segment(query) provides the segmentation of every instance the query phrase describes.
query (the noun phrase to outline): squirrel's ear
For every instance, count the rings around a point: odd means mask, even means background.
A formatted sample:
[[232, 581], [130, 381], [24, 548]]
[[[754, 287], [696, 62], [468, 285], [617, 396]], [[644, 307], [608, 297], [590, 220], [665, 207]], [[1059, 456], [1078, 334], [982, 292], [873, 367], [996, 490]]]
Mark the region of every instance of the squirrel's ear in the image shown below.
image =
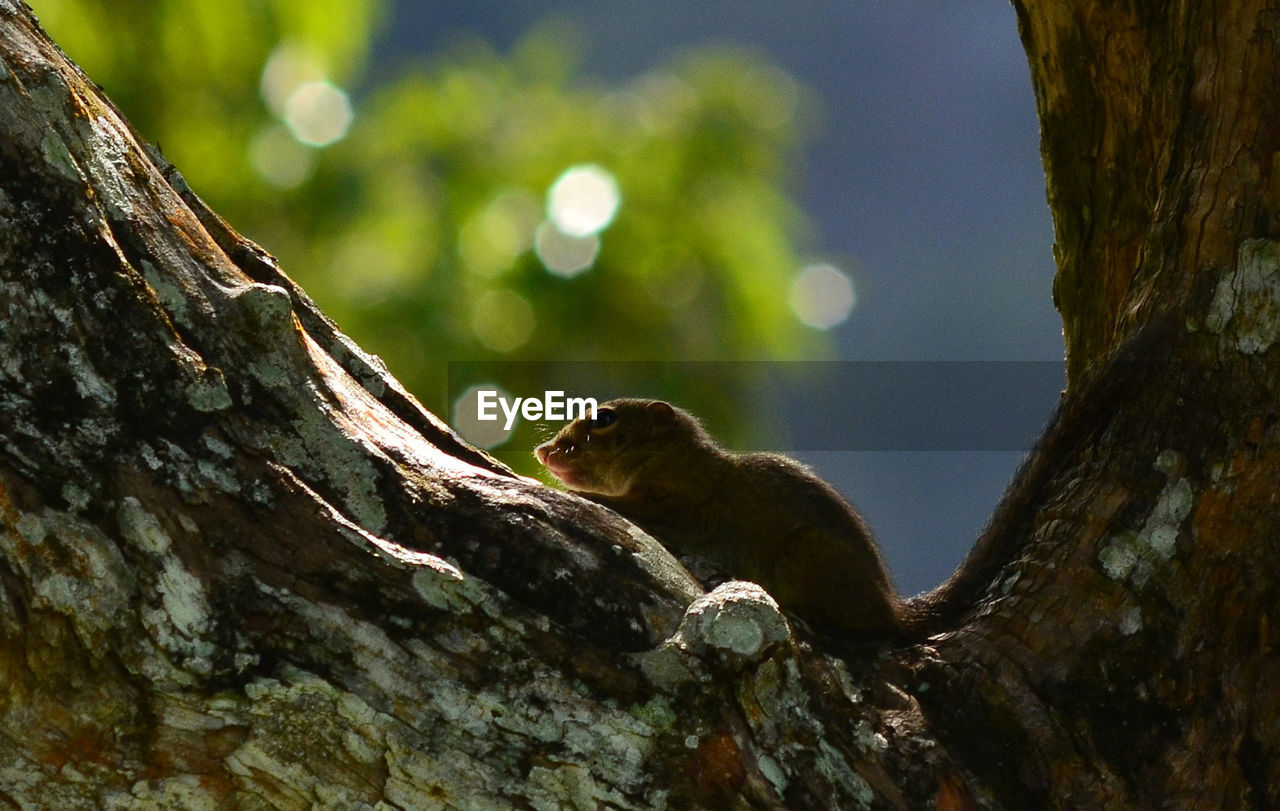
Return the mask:
[[652, 401], [646, 405], [646, 410], [650, 415], [663, 420], [668, 420], [674, 418], [674, 408], [668, 403], [664, 401]]

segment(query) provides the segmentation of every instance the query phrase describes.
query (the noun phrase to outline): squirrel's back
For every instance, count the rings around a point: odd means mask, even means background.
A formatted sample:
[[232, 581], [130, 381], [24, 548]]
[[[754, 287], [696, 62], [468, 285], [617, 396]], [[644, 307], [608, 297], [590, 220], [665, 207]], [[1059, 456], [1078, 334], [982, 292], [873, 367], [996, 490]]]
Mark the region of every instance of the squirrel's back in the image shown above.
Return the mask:
[[596, 419], [578, 419], [537, 450], [538, 459], [571, 489], [620, 512], [676, 552], [705, 559], [726, 574], [761, 584], [784, 608], [817, 627], [860, 638], [887, 638], [900, 636], [899, 604], [885, 565], [861, 516], [838, 492], [801, 463], [773, 453], [734, 454], [717, 447], [693, 416], [662, 401], [628, 399], [611, 401], [598, 408]]

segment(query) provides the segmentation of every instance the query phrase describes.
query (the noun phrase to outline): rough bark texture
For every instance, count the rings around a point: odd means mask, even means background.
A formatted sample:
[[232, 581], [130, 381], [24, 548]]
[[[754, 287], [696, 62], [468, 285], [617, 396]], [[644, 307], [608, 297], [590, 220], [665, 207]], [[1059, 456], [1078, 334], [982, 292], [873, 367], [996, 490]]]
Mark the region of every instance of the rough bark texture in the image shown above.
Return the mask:
[[464, 444], [337, 331], [269, 257], [212, 215], [12, 0], [0, 3], [0, 803], [24, 808], [689, 807], [1108, 807], [1276, 805], [1280, 783], [1276, 604], [1280, 247], [1275, 241], [1275, 13], [1258, 7], [1017, 5], [1040, 108], [1060, 264], [1055, 290], [1067, 325], [1071, 390], [1058, 423], [979, 543], [997, 553], [987, 586], [956, 607], [948, 631], [916, 645], [830, 654], [801, 638], [763, 591], [735, 583], [707, 595], [655, 542], [606, 509], [518, 477]]

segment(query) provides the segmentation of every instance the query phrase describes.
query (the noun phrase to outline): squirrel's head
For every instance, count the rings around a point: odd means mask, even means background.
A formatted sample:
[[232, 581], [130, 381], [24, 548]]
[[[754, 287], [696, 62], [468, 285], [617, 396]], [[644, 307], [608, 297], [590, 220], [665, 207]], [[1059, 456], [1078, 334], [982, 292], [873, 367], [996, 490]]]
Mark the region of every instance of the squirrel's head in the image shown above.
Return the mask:
[[680, 452], [701, 451], [712, 443], [694, 416], [663, 401], [632, 398], [610, 400], [597, 407], [594, 415], [578, 419], [565, 426], [554, 438], [534, 449], [537, 459], [570, 490], [608, 497], [621, 498], [669, 476], [673, 462]]

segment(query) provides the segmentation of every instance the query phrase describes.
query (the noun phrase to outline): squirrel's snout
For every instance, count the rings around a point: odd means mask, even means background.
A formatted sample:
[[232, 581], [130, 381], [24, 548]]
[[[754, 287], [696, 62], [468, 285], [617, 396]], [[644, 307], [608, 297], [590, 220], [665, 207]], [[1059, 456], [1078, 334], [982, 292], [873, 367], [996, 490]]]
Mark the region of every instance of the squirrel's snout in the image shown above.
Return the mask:
[[551, 440], [536, 447], [534, 451], [535, 456], [544, 466], [548, 466], [549, 460], [556, 456], [567, 459], [575, 455], [576, 449], [572, 442], [566, 442], [559, 440]]

